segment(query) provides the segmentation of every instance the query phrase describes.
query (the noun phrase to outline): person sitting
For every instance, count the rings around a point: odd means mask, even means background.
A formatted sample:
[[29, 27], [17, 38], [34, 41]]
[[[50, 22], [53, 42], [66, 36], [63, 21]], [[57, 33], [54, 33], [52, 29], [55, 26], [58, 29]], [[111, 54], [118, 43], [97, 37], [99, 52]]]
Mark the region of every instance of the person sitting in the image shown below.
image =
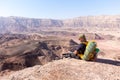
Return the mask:
[[86, 46], [88, 42], [86, 39], [85, 35], [83, 34], [79, 36], [79, 39], [80, 43], [77, 48], [76, 48], [74, 52], [66, 53], [68, 54], [63, 54], [63, 57], [69, 57], [74, 58], [81, 59], [81, 56], [85, 54], [84, 53], [86, 48]]
[[80, 43], [76, 49], [73, 53], [80, 58], [81, 58], [82, 54], [83, 56], [88, 42], [86, 39], [85, 35], [83, 34], [79, 36], [79, 39]]
[[79, 39], [80, 43], [74, 52], [70, 52], [66, 54], [63, 54], [63, 57], [68, 58], [68, 57], [73, 58], [85, 60], [90, 61], [95, 61], [97, 58], [97, 53], [100, 51], [98, 50], [100, 49], [96, 48], [97, 44], [95, 41], [87, 41], [85, 35], [83, 34], [79, 36]]

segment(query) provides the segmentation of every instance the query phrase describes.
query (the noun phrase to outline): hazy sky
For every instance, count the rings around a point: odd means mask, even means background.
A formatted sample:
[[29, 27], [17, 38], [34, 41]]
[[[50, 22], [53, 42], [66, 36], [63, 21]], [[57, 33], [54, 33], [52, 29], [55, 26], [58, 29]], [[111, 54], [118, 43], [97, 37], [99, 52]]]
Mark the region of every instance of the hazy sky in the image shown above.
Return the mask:
[[19, 16], [23, 17], [38, 18], [46, 18], [61, 19], [77, 17], [81, 16], [96, 15], [117, 15], [115, 14], [119, 15], [120, 13], [120, 0], [0, 0], [0, 16]]

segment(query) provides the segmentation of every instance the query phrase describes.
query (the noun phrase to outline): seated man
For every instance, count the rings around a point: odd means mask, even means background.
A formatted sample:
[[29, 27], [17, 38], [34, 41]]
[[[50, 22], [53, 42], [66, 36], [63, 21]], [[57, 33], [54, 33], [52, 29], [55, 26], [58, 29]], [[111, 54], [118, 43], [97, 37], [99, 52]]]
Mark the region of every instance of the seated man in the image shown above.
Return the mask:
[[87, 43], [88, 43], [84, 34], [79, 36], [80, 43], [76, 49], [73, 53], [79, 57], [80, 58], [81, 58], [82, 54], [83, 56], [86, 48]]
[[82, 36], [81, 34], [79, 38], [80, 42], [80, 43], [74, 52], [66, 53], [68, 54], [62, 54], [64, 55], [62, 56], [67, 58], [68, 57], [80, 59], [92, 61], [96, 61], [95, 60], [97, 56], [97, 52], [98, 54], [99, 50], [97, 47], [96, 49], [97, 43], [93, 41], [88, 41], [90, 42], [87, 41], [85, 35], [83, 34]]
[[80, 43], [74, 52], [69, 53], [67, 54], [63, 54], [63, 57], [69, 57], [74, 58], [81, 59], [80, 55], [81, 57], [83, 55], [86, 48], [87, 43], [88, 43], [84, 34], [83, 34], [79, 36]]

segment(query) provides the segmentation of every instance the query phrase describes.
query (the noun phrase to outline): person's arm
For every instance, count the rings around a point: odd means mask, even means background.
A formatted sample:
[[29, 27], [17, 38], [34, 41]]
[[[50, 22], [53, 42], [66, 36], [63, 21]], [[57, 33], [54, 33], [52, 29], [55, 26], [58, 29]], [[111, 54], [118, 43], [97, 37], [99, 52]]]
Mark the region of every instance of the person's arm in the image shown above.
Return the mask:
[[80, 49], [81, 49], [82, 45], [83, 44], [79, 44], [79, 45], [73, 53], [76, 54], [78, 54]]

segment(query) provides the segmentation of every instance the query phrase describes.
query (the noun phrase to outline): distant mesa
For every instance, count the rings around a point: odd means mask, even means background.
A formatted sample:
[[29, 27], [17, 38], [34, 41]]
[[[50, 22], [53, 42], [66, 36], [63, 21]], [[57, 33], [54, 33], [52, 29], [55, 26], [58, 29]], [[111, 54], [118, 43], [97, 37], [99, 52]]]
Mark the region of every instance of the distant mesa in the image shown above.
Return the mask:
[[0, 17], [0, 31], [1, 33], [10, 32], [23, 32], [26, 31], [24, 32], [28, 31], [26, 32], [33, 31], [37, 31], [41, 29], [41, 28], [54, 27], [74, 27], [72, 28], [77, 27], [120, 27], [120, 16], [116, 16], [118, 15], [114, 16], [91, 16], [79, 17], [71, 19], [60, 20], [50, 19], [38, 19], [32, 18], [16, 17]]

